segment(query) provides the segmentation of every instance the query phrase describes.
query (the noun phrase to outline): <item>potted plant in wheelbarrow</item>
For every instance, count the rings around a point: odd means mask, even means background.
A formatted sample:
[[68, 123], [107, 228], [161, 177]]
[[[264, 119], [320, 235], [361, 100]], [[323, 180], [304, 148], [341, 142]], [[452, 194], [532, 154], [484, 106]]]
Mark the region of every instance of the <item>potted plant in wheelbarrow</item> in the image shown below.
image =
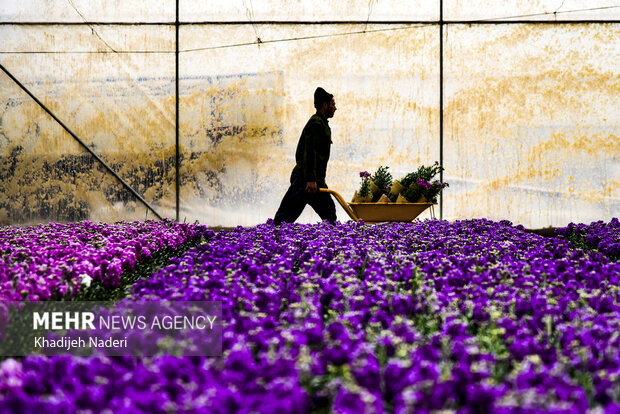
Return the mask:
[[431, 216], [434, 217], [433, 205], [437, 203], [437, 198], [441, 192], [448, 184], [439, 181], [434, 177], [444, 169], [437, 162], [430, 166], [421, 166], [416, 170], [407, 174], [399, 180], [393, 180], [387, 166], [380, 166], [373, 175], [366, 171], [360, 172], [361, 183], [351, 202], [347, 204], [338, 193], [332, 190], [320, 189], [332, 194], [352, 219], [356, 221], [363, 220], [368, 223], [387, 222], [407, 222], [411, 221], [427, 209], [431, 207]]
[[445, 169], [436, 162], [430, 166], [421, 166], [415, 171], [409, 173], [397, 181], [399, 190], [391, 193], [392, 200], [398, 203], [423, 203], [430, 202], [436, 205], [438, 196], [442, 189], [448, 186], [448, 184], [435, 179], [436, 175]]

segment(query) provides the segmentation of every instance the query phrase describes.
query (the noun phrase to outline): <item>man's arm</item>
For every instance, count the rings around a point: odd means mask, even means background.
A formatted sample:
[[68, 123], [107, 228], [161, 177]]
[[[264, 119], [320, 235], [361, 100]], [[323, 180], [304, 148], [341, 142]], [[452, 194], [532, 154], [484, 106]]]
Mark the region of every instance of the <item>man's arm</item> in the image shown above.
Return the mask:
[[304, 154], [304, 177], [306, 180], [306, 185], [305, 190], [309, 193], [316, 193], [318, 186], [316, 180], [316, 155], [317, 153], [316, 148], [320, 131], [320, 125], [316, 124], [309, 125], [305, 139]]

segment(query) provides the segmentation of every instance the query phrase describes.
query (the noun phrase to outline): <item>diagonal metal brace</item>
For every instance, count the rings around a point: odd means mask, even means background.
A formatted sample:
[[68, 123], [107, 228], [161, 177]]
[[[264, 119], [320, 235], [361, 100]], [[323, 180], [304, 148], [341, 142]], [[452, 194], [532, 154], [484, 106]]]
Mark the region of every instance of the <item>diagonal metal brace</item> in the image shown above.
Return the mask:
[[127, 189], [161, 220], [164, 220], [162, 216], [139, 194], [125, 181], [103, 160], [89, 147], [74, 133], [59, 119], [16, 78], [0, 63], [0, 69], [3, 71], [21, 88], [40, 106], [66, 131], [84, 148], [102, 165]]

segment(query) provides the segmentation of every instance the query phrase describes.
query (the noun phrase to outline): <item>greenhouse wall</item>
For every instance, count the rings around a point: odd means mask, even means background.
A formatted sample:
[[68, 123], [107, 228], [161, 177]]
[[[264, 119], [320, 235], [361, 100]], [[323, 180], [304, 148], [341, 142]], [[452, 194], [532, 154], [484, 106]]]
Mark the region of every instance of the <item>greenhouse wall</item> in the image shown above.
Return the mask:
[[[449, 184], [435, 213], [448, 220], [477, 217], [508, 220], [530, 227], [561, 226], [569, 223], [611, 219], [620, 209], [620, 107], [619, 34], [620, 3], [612, 1], [403, 1], [281, 2], [273, 0], [200, 2], [178, 1], [178, 23], [175, 1], [109, 1], [96, 4], [82, 0], [12, 1], [0, 1], [0, 63], [7, 72], [0, 72], [0, 224], [25, 224], [53, 221], [114, 221], [164, 217], [216, 226], [254, 225], [272, 218], [287, 187], [300, 132], [312, 112], [312, 93], [318, 85], [334, 94], [338, 110], [330, 123], [334, 140], [326, 182], [348, 200], [359, 184], [359, 172], [387, 164], [396, 179], [423, 164], [440, 161], [445, 169], [443, 177]], [[318, 222], [318, 216], [308, 207], [299, 222]], [[64, 129], [26, 90], [64, 124]], [[348, 219], [343, 210], [337, 207], [339, 220]]]

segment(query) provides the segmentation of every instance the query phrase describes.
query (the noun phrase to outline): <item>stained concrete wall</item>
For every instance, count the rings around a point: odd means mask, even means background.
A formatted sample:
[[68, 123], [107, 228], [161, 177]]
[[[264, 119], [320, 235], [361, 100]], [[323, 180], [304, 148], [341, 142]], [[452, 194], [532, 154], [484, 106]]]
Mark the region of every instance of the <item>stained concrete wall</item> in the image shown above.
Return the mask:
[[[440, 33], [438, 24], [404, 24], [400, 20], [431, 21], [439, 19], [439, 2], [355, 1], [279, 5], [275, 0], [210, 4], [181, 1], [180, 18], [193, 24], [180, 27], [180, 219], [214, 225], [253, 225], [272, 217], [287, 186], [300, 129], [313, 112], [312, 92], [318, 85], [334, 93], [338, 110], [330, 122], [334, 142], [327, 183], [348, 199], [358, 185], [358, 172], [388, 165], [396, 178], [419, 166], [440, 159]], [[444, 179], [450, 183], [443, 201], [445, 218], [489, 217], [537, 227], [612, 218], [620, 208], [620, 177], [618, 24], [532, 24], [453, 24], [444, 26]], [[175, 26], [154, 23], [175, 21], [170, 2], [129, 1], [100, 3], [50, 1], [0, 5], [0, 61], [96, 153], [165, 217], [175, 218]], [[49, 221], [101, 220], [106, 221], [152, 218], [152, 214], [5, 74], [0, 72], [0, 222], [16, 224]], [[453, 20], [529, 16], [520, 19], [580, 19], [618, 18], [618, 11], [590, 1], [499, 2], [454, 0], [444, 2], [444, 18]], [[84, 22], [153, 22], [149, 25], [113, 24], [21, 24], [17, 22]], [[300, 221], [312, 222], [319, 219], [308, 207]], [[302, 24], [298, 21], [330, 20], [331, 24]], [[250, 24], [250, 20], [281, 20], [277, 23]], [[365, 24], [365, 20], [396, 21], [388, 24]], [[339, 219], [348, 217], [338, 208]], [[337, 22], [359, 20], [359, 24]]]

